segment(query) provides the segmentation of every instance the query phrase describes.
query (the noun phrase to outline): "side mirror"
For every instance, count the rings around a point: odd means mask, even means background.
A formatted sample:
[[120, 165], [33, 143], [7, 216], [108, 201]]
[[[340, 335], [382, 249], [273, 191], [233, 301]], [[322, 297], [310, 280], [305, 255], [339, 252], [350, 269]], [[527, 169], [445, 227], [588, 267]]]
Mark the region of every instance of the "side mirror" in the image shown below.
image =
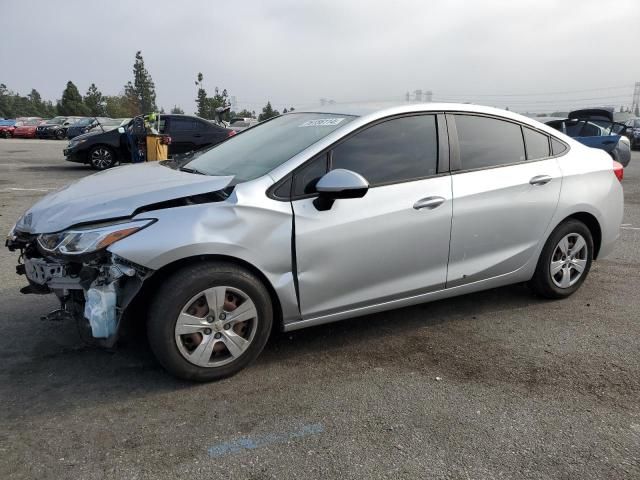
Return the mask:
[[317, 209], [321, 211], [329, 210], [336, 199], [359, 198], [363, 197], [367, 192], [369, 188], [369, 184], [366, 179], [356, 172], [344, 169], [336, 169], [329, 172], [319, 179], [316, 185], [316, 190], [319, 195], [313, 202]]
[[118, 131], [120, 134], [124, 134], [125, 132], [125, 131], [124, 127], [118, 127]]

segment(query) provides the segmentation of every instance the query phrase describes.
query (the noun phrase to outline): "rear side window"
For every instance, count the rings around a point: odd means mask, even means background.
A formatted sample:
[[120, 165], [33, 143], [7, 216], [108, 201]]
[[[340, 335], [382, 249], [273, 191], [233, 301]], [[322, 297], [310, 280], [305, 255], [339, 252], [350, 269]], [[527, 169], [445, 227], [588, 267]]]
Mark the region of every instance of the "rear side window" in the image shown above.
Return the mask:
[[465, 170], [492, 167], [525, 161], [525, 151], [522, 133], [519, 125], [509, 122], [487, 117], [466, 115], [455, 115], [455, 120], [459, 143], [461, 168]]
[[191, 119], [185, 118], [171, 118], [171, 132], [188, 132], [196, 130], [200, 128], [200, 122]]
[[351, 137], [333, 149], [331, 161], [332, 169], [342, 168], [354, 171], [362, 175], [372, 186], [413, 180], [437, 174], [438, 143], [435, 115], [417, 115], [392, 119], [373, 126]]
[[551, 141], [552, 149], [553, 156], [561, 154], [567, 150], [567, 146], [563, 143], [556, 139], [552, 137]]
[[527, 156], [527, 160], [532, 160], [545, 158], [550, 156], [549, 138], [545, 135], [541, 133], [523, 126], [523, 131], [525, 142]]

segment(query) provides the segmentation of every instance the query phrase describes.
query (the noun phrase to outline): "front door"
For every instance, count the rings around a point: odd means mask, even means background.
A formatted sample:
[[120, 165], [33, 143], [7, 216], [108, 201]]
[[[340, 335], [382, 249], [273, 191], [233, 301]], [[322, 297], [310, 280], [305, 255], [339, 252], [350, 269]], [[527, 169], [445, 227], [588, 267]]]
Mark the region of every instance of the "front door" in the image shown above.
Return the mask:
[[[384, 302], [440, 289], [445, 286], [451, 222], [451, 176], [438, 172], [438, 158], [437, 123], [435, 115], [411, 115], [380, 122], [355, 134], [300, 169], [294, 177], [292, 206], [295, 220], [295, 249], [301, 310], [305, 319]], [[370, 189], [363, 198], [336, 200], [331, 209], [319, 212], [313, 204], [313, 185], [328, 169], [341, 168], [355, 171], [369, 181]]]

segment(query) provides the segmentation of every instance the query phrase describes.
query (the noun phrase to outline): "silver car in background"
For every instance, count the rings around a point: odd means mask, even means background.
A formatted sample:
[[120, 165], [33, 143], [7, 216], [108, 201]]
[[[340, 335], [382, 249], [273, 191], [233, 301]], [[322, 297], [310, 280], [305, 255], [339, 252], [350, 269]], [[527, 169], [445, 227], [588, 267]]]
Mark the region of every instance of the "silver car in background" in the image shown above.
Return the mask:
[[92, 175], [42, 199], [21, 217], [9, 235], [7, 247], [21, 252], [19, 270], [30, 281], [24, 293], [55, 293], [62, 307], [50, 316], [88, 321], [93, 336], [111, 346], [126, 321], [145, 321], [150, 344], [160, 363], [175, 376], [204, 381], [231, 375], [253, 361], [261, 352], [273, 327], [287, 331], [520, 282], [529, 282], [535, 293], [548, 298], [568, 297], [583, 284], [593, 261], [610, 253], [618, 236], [623, 213], [622, 170], [607, 153], [582, 145], [550, 127], [511, 112], [481, 106], [433, 103], [392, 106], [356, 105], [293, 113], [276, 117], [184, 161], [125, 166]]

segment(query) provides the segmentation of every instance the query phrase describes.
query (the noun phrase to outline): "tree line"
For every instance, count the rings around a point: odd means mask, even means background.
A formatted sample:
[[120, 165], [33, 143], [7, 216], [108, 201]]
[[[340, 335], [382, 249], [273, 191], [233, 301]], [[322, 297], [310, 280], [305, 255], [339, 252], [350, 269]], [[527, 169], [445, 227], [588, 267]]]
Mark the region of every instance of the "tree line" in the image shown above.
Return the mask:
[[[133, 80], [127, 81], [119, 95], [104, 95], [93, 82], [83, 96], [72, 81], [68, 81], [60, 99], [55, 103], [43, 100], [39, 92], [35, 89], [25, 96], [11, 90], [4, 84], [0, 82], [0, 117], [5, 118], [27, 117], [32, 116], [48, 118], [58, 115], [63, 116], [105, 116], [115, 118], [126, 118], [157, 111], [155, 84], [148, 70], [146, 69], [141, 51], [137, 51], [133, 67]], [[217, 107], [226, 107], [229, 103], [228, 89], [220, 89], [216, 86], [213, 91], [213, 96], [208, 96], [203, 84], [204, 76], [199, 72], [196, 79], [197, 95], [195, 99], [198, 117], [214, 120]], [[269, 101], [257, 117], [261, 121], [281, 114], [273, 109]], [[235, 116], [256, 118], [256, 112], [244, 109], [239, 112], [229, 112], [224, 115], [225, 120]], [[184, 110], [175, 104], [170, 113], [183, 114]], [[283, 113], [294, 111], [292, 106], [288, 111], [285, 107]], [[165, 113], [163, 107], [159, 113]]]

